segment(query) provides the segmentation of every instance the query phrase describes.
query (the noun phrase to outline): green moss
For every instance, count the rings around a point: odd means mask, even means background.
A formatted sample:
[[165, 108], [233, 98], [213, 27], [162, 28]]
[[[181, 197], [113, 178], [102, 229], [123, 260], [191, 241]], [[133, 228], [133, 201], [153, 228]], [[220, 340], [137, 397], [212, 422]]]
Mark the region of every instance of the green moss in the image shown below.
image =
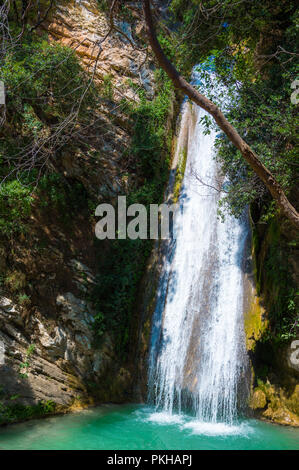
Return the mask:
[[248, 351], [254, 351], [256, 344], [262, 337], [267, 328], [268, 324], [267, 320], [265, 320], [265, 311], [261, 304], [260, 298], [254, 294], [253, 291], [248, 310], [244, 314], [244, 327], [246, 339], [246, 347]]
[[288, 246], [288, 240], [282, 231], [278, 218], [274, 218], [271, 222], [264, 241], [264, 262], [259, 267], [261, 271], [261, 288], [269, 315], [270, 327], [270, 332], [272, 339], [278, 342], [285, 342], [296, 337], [298, 321], [299, 319], [297, 295], [290, 267], [289, 258], [292, 255]]
[[252, 250], [253, 270], [254, 277], [256, 290], [257, 291], [257, 295], [260, 295], [260, 280], [261, 272], [257, 267], [257, 256], [259, 252], [260, 247], [259, 238], [256, 227], [255, 227], [253, 223], [251, 223], [252, 235]]
[[[288, 223], [277, 215], [268, 221], [266, 228], [260, 234], [261, 228], [260, 221], [253, 227], [252, 234], [252, 253], [255, 283], [257, 293], [263, 306], [261, 314], [261, 319], [263, 316], [263, 312], [267, 312], [267, 324], [262, 330], [260, 337], [261, 342], [273, 341], [276, 345], [287, 342], [291, 339], [296, 337], [299, 321], [298, 300], [291, 268], [292, 264], [290, 261], [294, 254], [294, 250], [296, 247], [296, 240], [292, 238], [292, 232], [288, 227]], [[252, 304], [249, 309], [251, 312], [252, 318], [247, 313], [247, 321], [245, 316], [245, 323], [248, 327], [249, 333], [256, 328], [249, 323], [254, 323], [258, 327], [259, 319], [258, 305], [257, 300], [252, 299]]]
[[258, 379], [258, 385], [254, 390], [249, 401], [249, 405], [252, 409], [257, 410], [263, 409], [261, 412], [261, 416], [279, 424], [299, 426], [299, 421], [298, 417], [299, 413], [299, 386], [297, 385], [294, 390], [287, 393], [281, 388], [273, 385], [267, 379], [263, 380]]
[[257, 261], [260, 248], [260, 242], [256, 228], [251, 220], [252, 241], [251, 248], [251, 255], [253, 267], [254, 283], [254, 288], [248, 292], [247, 309], [244, 313], [244, 328], [246, 340], [246, 346], [248, 351], [254, 351], [257, 343], [263, 336], [268, 326], [265, 309], [262, 304], [262, 299], [260, 295], [260, 283], [261, 269], [258, 268], [258, 263]]
[[254, 391], [250, 400], [250, 408], [254, 409], [262, 409], [266, 407], [267, 401], [265, 393], [260, 389], [258, 388], [257, 387]]
[[181, 187], [183, 180], [185, 172], [187, 159], [187, 149], [183, 149], [185, 150], [182, 150], [179, 157], [179, 161], [177, 170], [176, 175], [174, 187], [174, 195], [173, 200], [175, 204], [178, 200], [180, 193]]
[[297, 384], [294, 391], [286, 401], [287, 408], [291, 410], [291, 411], [299, 416], [299, 385]]
[[8, 271], [5, 278], [4, 282], [5, 286], [9, 288], [12, 292], [17, 292], [24, 288], [27, 285], [26, 278], [25, 274], [20, 271], [14, 270], [12, 271]]

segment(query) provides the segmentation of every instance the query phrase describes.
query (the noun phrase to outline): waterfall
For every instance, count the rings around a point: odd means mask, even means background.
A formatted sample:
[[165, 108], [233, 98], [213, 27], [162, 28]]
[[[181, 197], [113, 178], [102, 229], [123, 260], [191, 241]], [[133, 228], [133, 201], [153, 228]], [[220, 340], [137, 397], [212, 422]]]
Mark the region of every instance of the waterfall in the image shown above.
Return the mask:
[[224, 222], [216, 215], [221, 194], [212, 187], [221, 177], [213, 149], [216, 136], [214, 129], [206, 135], [201, 119], [206, 115], [204, 111], [186, 101], [183, 105], [176, 152], [176, 158], [186, 150], [187, 162], [179, 199], [179, 207], [174, 216], [176, 238], [168, 242], [158, 290], [156, 306], [153, 319], [149, 363], [149, 394], [157, 409], [172, 414], [188, 409], [201, 421], [233, 423], [237, 416], [238, 404], [244, 385], [247, 365], [243, 325], [243, 264], [245, 241], [248, 233], [246, 221], [241, 221], [226, 213]]

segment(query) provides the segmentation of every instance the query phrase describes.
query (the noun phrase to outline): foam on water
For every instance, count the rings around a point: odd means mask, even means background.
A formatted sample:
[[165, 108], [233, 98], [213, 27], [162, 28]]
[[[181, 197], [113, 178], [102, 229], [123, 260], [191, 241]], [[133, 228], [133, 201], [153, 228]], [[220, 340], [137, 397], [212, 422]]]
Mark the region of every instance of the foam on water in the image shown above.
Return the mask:
[[182, 429], [187, 429], [192, 431], [192, 434], [199, 435], [221, 436], [232, 435], [239, 435], [246, 436], [252, 432], [251, 428], [247, 425], [242, 424], [238, 425], [228, 425], [227, 423], [219, 422], [215, 423], [211, 422], [203, 422], [197, 420], [193, 421], [189, 421], [182, 426]]
[[146, 419], [146, 421], [153, 422], [153, 423], [169, 425], [170, 424], [182, 424], [184, 420], [183, 419], [182, 415], [175, 414], [171, 414], [167, 412], [154, 412], [156, 413], [151, 413]]
[[230, 435], [240, 435], [245, 436], [249, 435], [252, 431], [251, 427], [247, 423], [243, 422], [237, 423], [233, 425], [222, 422], [204, 422], [197, 419], [195, 420], [188, 415], [182, 414], [173, 414], [163, 411], [158, 412], [152, 412], [146, 417], [143, 412], [139, 414], [139, 417], [142, 421], [154, 423], [160, 425], [178, 425], [181, 430], [191, 431], [192, 434], [197, 435], [223, 436]]

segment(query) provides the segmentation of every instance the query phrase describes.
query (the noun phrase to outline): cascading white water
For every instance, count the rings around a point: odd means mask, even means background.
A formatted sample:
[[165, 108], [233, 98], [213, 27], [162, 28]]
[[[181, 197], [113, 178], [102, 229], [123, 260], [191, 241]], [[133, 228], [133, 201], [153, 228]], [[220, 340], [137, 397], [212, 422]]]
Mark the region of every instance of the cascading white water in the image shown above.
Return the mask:
[[176, 239], [169, 243], [161, 276], [152, 330], [149, 370], [149, 394], [158, 409], [171, 414], [181, 412], [183, 407], [191, 408], [200, 421], [232, 423], [236, 417], [240, 384], [245, 381], [246, 358], [243, 328], [243, 278], [242, 267], [247, 224], [227, 214], [223, 223], [217, 216], [218, 205], [220, 194], [211, 187], [219, 177], [219, 169], [213, 153], [215, 130], [206, 136], [201, 120], [206, 112], [186, 101], [183, 106], [177, 146], [177, 154], [187, 149], [187, 163], [179, 200], [180, 208], [174, 216]]

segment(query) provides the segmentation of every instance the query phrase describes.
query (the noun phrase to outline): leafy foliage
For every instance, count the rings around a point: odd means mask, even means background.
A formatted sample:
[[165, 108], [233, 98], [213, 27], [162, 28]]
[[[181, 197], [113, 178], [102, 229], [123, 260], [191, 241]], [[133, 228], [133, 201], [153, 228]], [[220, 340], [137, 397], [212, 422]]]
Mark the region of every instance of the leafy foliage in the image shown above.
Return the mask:
[[[129, 153], [134, 156], [135, 167], [141, 182], [127, 194], [127, 205], [135, 203], [144, 204], [148, 209], [150, 204], [160, 202], [168, 175], [168, 166], [171, 136], [167, 127], [167, 119], [172, 96], [172, 87], [162, 71], [158, 71], [156, 77], [158, 89], [155, 98], [151, 101], [147, 100], [144, 94], [140, 95], [140, 104], [133, 106], [129, 105], [127, 110], [135, 123], [131, 147]], [[129, 337], [129, 331], [138, 293], [138, 287], [145, 268], [145, 265], [152, 248], [152, 240], [132, 240], [128, 239], [122, 240], [117, 239], [109, 241], [109, 251], [101, 266], [96, 288], [93, 296], [98, 308], [98, 312], [95, 327], [99, 337], [107, 330], [116, 336], [119, 350], [125, 352]], [[104, 242], [96, 241], [99, 245]]]
[[157, 70], [155, 78], [160, 90], [152, 101], [147, 100], [143, 91], [140, 92], [140, 103], [136, 106], [132, 108], [130, 113], [134, 124], [134, 130], [130, 152], [134, 156], [137, 163], [137, 168], [141, 176], [150, 182], [153, 177], [159, 178], [161, 170], [165, 169], [165, 158], [169, 159], [169, 155], [165, 151], [165, 145], [169, 144], [169, 135], [167, 143], [166, 129], [166, 125], [170, 104], [170, 99], [172, 95], [172, 85], [162, 70]]
[[[9, 132], [7, 127], [5, 134], [0, 135], [0, 158], [4, 161], [11, 160], [15, 161], [24, 153], [25, 160], [30, 161], [31, 154], [35, 150], [35, 166], [40, 160], [40, 155], [44, 155], [41, 164], [68, 141], [67, 137], [71, 128], [87, 117], [88, 107], [93, 103], [95, 91], [87, 76], [83, 71], [73, 50], [58, 44], [53, 45], [35, 35], [27, 35], [19, 47], [6, 54], [0, 69], [0, 79], [5, 83], [7, 99], [7, 124]], [[59, 128], [64, 123], [65, 130], [60, 134], [57, 144], [53, 147], [53, 138]]]
[[5, 235], [9, 235], [13, 232], [22, 232], [26, 229], [23, 221], [28, 217], [33, 199], [31, 193], [31, 187], [22, 185], [18, 180], [11, 180], [1, 184], [0, 190], [0, 232]]
[[53, 172], [53, 167], [59, 167], [59, 157], [64, 148], [68, 145], [74, 132], [89, 120], [90, 114], [95, 105], [96, 91], [90, 79], [82, 69], [73, 50], [58, 44], [49, 44], [47, 40], [26, 30], [21, 43], [16, 47], [12, 47], [1, 60], [0, 79], [5, 83], [6, 97], [6, 111], [5, 122], [0, 132], [0, 232], [5, 236], [21, 233], [25, 231], [33, 203], [39, 198], [42, 206], [55, 206], [60, 209], [65, 208], [68, 195], [83, 194], [81, 186], [76, 192], [78, 184], [74, 183], [73, 188], [67, 188], [63, 177], [57, 172]]
[[[44, 401], [40, 401], [37, 405], [24, 405], [20, 403], [15, 403], [7, 404], [0, 401], [0, 424], [4, 424], [16, 422], [23, 421], [40, 417], [55, 412], [56, 404], [51, 400]], [[17, 397], [11, 397], [12, 401]]]
[[[178, 41], [176, 58], [181, 69], [200, 62], [200, 76], [202, 80], [199, 87], [224, 109], [227, 118], [255, 151], [264, 164], [274, 175], [288, 195], [295, 186], [297, 165], [295, 158], [298, 152], [298, 141], [296, 135], [298, 120], [296, 108], [291, 102], [291, 84], [297, 77], [295, 40], [298, 15], [295, 2], [282, 2], [274, 7], [272, 2], [267, 0], [261, 5], [259, 1], [242, 2], [210, 0], [204, 3], [199, 0], [174, 0], [171, 5], [174, 20], [183, 22], [180, 33], [173, 38]], [[264, 200], [267, 192], [264, 186], [224, 134], [220, 133], [217, 142], [218, 158], [222, 165], [223, 173], [229, 177], [231, 183], [227, 188], [229, 193], [222, 201], [222, 209], [228, 209], [237, 216], [241, 215], [246, 205], [256, 200]], [[217, 94], [214, 89], [216, 83], [220, 83], [222, 88]], [[221, 94], [226, 96], [225, 103], [222, 99]], [[211, 81], [211, 72], [215, 77]], [[190, 48], [190, 41], [194, 46]]]
[[[290, 102], [290, 85], [294, 79], [295, 73], [294, 67], [289, 67], [278, 80], [275, 66], [269, 79], [265, 80], [262, 76], [258, 77], [254, 83], [248, 83], [244, 82], [238, 94], [231, 98], [228, 113], [228, 118], [237, 129], [241, 135], [246, 136], [246, 140], [252, 147], [265, 165], [273, 174], [287, 193], [290, 192], [295, 182], [296, 168], [296, 156], [298, 145], [296, 134], [296, 127], [298, 123], [295, 106]], [[226, 206], [236, 215], [240, 215], [247, 204], [262, 198], [266, 195], [266, 190], [253, 171], [246, 163], [240, 153], [232, 145], [224, 135], [220, 135], [217, 143], [218, 151], [218, 158], [222, 165], [223, 172], [228, 175], [231, 183], [229, 193], [225, 200]]]

